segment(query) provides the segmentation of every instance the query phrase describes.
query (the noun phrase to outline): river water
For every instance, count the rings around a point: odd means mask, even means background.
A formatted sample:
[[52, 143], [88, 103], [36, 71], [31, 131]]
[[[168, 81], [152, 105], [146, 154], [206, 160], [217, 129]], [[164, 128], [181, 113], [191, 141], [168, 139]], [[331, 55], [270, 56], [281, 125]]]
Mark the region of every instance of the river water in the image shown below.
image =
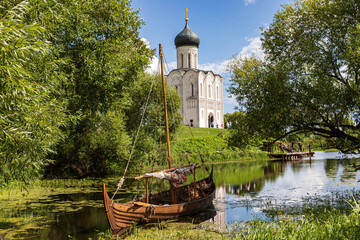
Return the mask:
[[[213, 207], [193, 217], [201, 221], [209, 221], [223, 227], [255, 219], [272, 220], [272, 212], [280, 212], [291, 213], [303, 206], [312, 207], [319, 205], [327, 205], [331, 206], [344, 204], [343, 198], [355, 194], [358, 198], [360, 190], [360, 171], [355, 171], [353, 164], [360, 165], [360, 156], [350, 155], [344, 155], [333, 152], [316, 152], [313, 158], [290, 162], [270, 162], [266, 161], [237, 163], [239, 162], [214, 164], [214, 176], [217, 186], [216, 198]], [[27, 239], [67, 239], [71, 237], [78, 239], [96, 238], [101, 232], [106, 232], [109, 228], [102, 205], [102, 194], [100, 189], [93, 192], [76, 192], [60, 194], [48, 194], [46, 198], [33, 200], [28, 202], [27, 208], [18, 209], [17, 207], [0, 209], [0, 239], [16, 229], [22, 229], [18, 233], [10, 235], [12, 238]], [[133, 195], [128, 192], [136, 193], [136, 183], [130, 182], [127, 190], [121, 190], [117, 197], [118, 201], [129, 201]], [[153, 191], [161, 190], [167, 186], [159, 184], [154, 184]], [[207, 175], [206, 171], [198, 173], [198, 179]], [[40, 220], [27, 223], [28, 219], [40, 219]], [[140, 192], [143, 192], [143, 185], [140, 185]], [[20, 223], [11, 220], [21, 219]], [[7, 204], [3, 200], [0, 204]]]
[[269, 162], [262, 166], [254, 165], [236, 171], [238, 175], [246, 175], [247, 171], [257, 172], [260, 168], [259, 176], [254, 178], [242, 179], [235, 183], [229, 179], [223, 179], [218, 186], [216, 197], [214, 202], [216, 214], [213, 220], [216, 223], [221, 225], [230, 224], [257, 219], [271, 220], [272, 216], [271, 211], [289, 213], [295, 213], [303, 207], [332, 206], [336, 205], [342, 207], [348, 206], [344, 198], [350, 199], [352, 193], [359, 197], [360, 185], [360, 171], [355, 171], [353, 165], [360, 163], [359, 156], [353, 155], [345, 155], [333, 152], [316, 152], [315, 156], [310, 159], [283, 163], [281, 162]]

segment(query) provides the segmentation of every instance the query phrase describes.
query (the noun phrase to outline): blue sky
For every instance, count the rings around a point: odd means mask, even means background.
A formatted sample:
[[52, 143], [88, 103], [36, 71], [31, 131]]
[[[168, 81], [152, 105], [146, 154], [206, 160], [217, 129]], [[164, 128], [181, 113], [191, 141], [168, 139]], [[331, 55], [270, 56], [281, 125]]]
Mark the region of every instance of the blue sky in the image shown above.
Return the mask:
[[171, 70], [176, 67], [176, 49], [174, 43], [174, 38], [185, 27], [185, 7], [189, 10], [188, 16], [190, 29], [198, 35], [200, 39], [200, 44], [198, 52], [199, 60], [199, 69], [206, 70], [212, 70], [224, 77], [224, 113], [233, 112], [236, 105], [235, 99], [226, 97], [230, 95], [227, 91], [229, 84], [229, 74], [226, 70], [226, 62], [234, 55], [246, 55], [250, 54], [261, 55], [260, 44], [261, 31], [260, 27], [269, 25], [272, 21], [274, 14], [283, 7], [280, 5], [293, 3], [294, 0], [185, 0], [132, 0], [132, 7], [136, 9], [140, 8], [140, 17], [146, 22], [140, 31], [140, 37], [145, 39], [150, 43], [150, 47], [158, 49], [158, 43], [162, 44], [167, 62]]

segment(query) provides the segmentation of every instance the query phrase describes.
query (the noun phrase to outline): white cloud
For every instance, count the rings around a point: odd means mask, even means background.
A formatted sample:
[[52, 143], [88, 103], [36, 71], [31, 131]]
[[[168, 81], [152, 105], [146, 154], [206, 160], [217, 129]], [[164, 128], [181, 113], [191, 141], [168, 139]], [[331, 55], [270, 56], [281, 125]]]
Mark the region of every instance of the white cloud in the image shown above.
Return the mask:
[[147, 46], [149, 49], [150, 47], [150, 42], [145, 38], [141, 38], [140, 40], [144, 42]]
[[164, 63], [167, 65], [165, 71], [166, 72], [168, 73], [172, 70], [177, 68], [177, 62], [173, 61], [175, 62], [166, 63], [168, 64]]
[[238, 103], [235, 96], [234, 95], [230, 95], [225, 97], [224, 98], [224, 104], [238, 105], [236, 104]]
[[209, 71], [211, 70], [212, 71], [216, 74], [220, 74], [221, 75], [227, 72], [227, 67], [229, 60], [224, 60], [224, 61], [213, 63], [211, 63], [199, 64], [198, 68], [202, 70]]
[[261, 41], [260, 37], [256, 37], [254, 38], [250, 38], [246, 40], [250, 43], [247, 46], [243, 47], [239, 54], [242, 57], [246, 57], [253, 56], [257, 57], [261, 59], [264, 59], [265, 54], [261, 48]]
[[151, 63], [150, 63], [145, 71], [149, 73], [152, 73], [159, 72], [159, 59], [155, 56], [153, 56], [152, 60], [151, 58]]
[[244, 0], [245, 6], [248, 6], [250, 4], [256, 3], [254, 2], [257, 0]]
[[[261, 48], [261, 42], [260, 37], [256, 37], [254, 38], [250, 38], [246, 39], [249, 43], [249, 44], [243, 47], [238, 55], [238, 57], [248, 57], [253, 56], [259, 58], [263, 60], [265, 55], [262, 49]], [[228, 72], [227, 68], [230, 60], [223, 60], [223, 61], [212, 63], [199, 64], [198, 68], [202, 70], [208, 71], [210, 70], [217, 74], [223, 75], [228, 73]]]
[[[150, 63], [145, 71], [149, 73], [159, 72], [159, 59], [155, 56], [157, 55], [154, 55], [151, 60], [151, 63]], [[145, 38], [141, 38], [141, 40], [145, 43], [148, 48], [150, 48], [150, 42]]]
[[[150, 63], [145, 71], [149, 73], [160, 73], [160, 63], [159, 58], [155, 55], [154, 55], [151, 60], [151, 63]], [[172, 62], [168, 63], [165, 62], [165, 64], [164, 68], [165, 74], [167, 74], [172, 70], [177, 68], [177, 64], [176, 62]], [[142, 41], [146, 44], [149, 49], [150, 47], [150, 42], [145, 38], [141, 38]]]

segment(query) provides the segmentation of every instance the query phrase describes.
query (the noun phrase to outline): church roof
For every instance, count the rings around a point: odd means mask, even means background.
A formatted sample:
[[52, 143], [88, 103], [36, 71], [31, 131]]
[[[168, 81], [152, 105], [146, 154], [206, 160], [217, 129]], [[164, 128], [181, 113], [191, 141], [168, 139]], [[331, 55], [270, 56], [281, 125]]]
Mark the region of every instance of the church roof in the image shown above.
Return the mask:
[[203, 72], [205, 74], [211, 73], [215, 76], [220, 76], [218, 77], [222, 78], [221, 75], [217, 74], [216, 74], [212, 71], [211, 70], [207, 71], [202, 70], [198, 69], [189, 69], [191, 68], [186, 69], [182, 68], [183, 69], [173, 69], [172, 72], [171, 70], [167, 76], [171, 75], [169, 74], [174, 71], [178, 71], [181, 75], [183, 75], [187, 72], [189, 71], [193, 71], [197, 73]]
[[200, 41], [199, 37], [193, 32], [192, 32], [188, 26], [187, 22], [186, 20], [186, 24], [183, 30], [176, 36], [174, 41], [176, 47], [185, 46], [194, 46], [199, 47]]

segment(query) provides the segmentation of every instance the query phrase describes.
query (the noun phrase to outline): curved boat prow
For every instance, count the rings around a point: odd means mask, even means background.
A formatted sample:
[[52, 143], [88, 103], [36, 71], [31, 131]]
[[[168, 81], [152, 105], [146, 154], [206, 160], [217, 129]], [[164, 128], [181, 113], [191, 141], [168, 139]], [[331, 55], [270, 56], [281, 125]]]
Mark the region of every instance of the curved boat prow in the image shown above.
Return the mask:
[[107, 190], [106, 192], [105, 184], [103, 184], [103, 195], [105, 211], [107, 216], [108, 221], [112, 230], [115, 232], [121, 230], [117, 227], [114, 215], [112, 209], [112, 201], [108, 195]]

